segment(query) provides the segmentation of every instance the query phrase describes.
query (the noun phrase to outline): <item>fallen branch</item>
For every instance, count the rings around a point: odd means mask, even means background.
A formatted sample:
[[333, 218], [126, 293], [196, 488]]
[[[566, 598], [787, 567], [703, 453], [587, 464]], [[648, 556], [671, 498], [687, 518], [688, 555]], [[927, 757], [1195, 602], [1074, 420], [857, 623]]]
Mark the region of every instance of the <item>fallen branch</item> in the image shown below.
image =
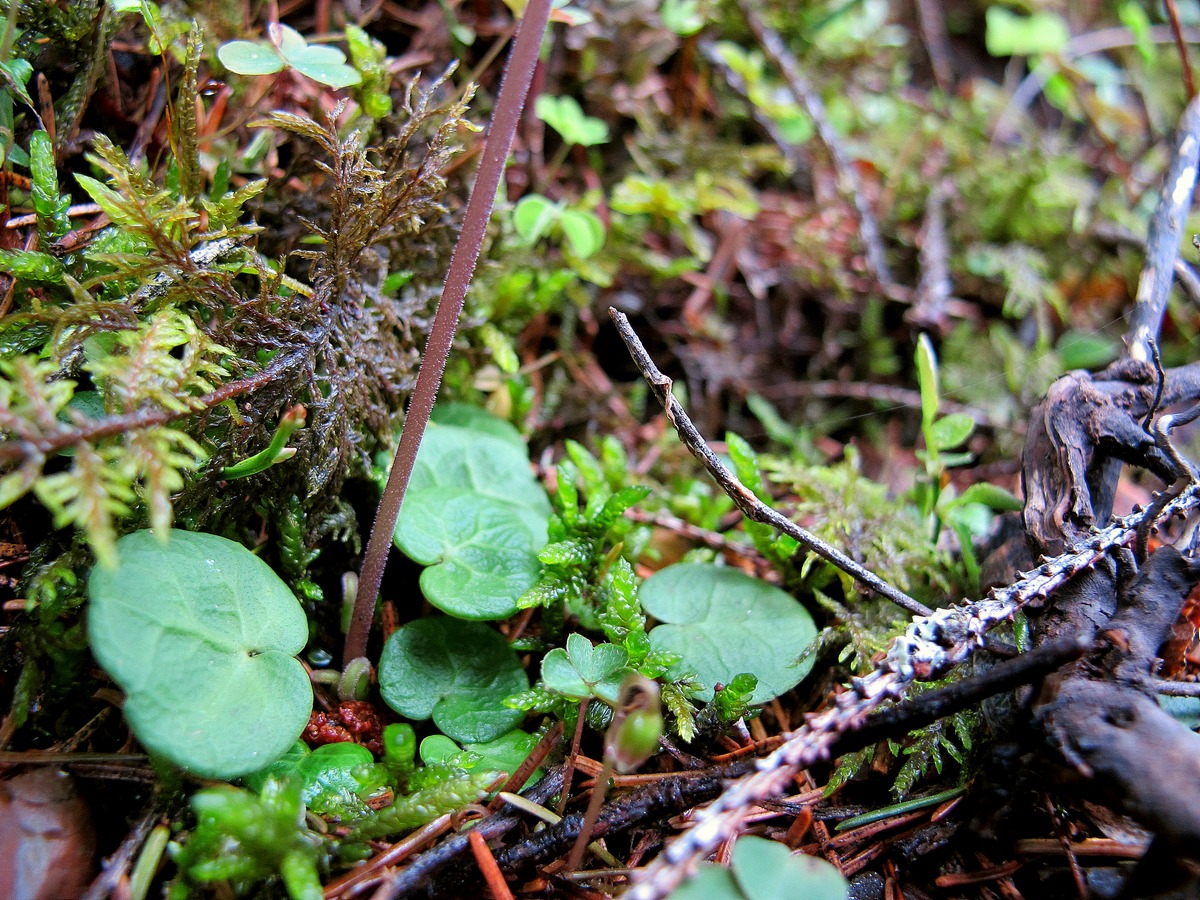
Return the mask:
[[928, 615], [931, 611], [918, 601], [885, 581], [839, 550], [798, 525], [764, 503], [734, 476], [714, 454], [671, 392], [672, 380], [659, 371], [630, 325], [626, 316], [614, 308], [609, 308], [610, 316], [632, 357], [684, 443], [747, 517], [754, 521], [769, 525], [791, 537], [808, 550], [824, 559], [848, 574], [861, 584], [916, 615]]
[[853, 203], [858, 215], [859, 235], [863, 245], [868, 268], [885, 293], [896, 298], [906, 297], [907, 291], [896, 282], [887, 263], [879, 226], [862, 190], [862, 185], [837, 133], [831, 124], [820, 96], [800, 73], [798, 64], [779, 36], [764, 24], [746, 0], [738, 0], [738, 7], [754, 35], [770, 60], [780, 71], [789, 90], [813, 121], [817, 135], [832, 160], [841, 192]]

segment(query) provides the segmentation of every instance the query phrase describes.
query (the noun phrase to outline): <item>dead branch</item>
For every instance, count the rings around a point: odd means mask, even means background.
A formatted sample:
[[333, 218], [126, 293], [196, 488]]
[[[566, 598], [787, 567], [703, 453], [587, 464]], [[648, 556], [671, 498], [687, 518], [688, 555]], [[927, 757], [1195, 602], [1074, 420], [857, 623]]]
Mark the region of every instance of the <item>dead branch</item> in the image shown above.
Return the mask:
[[672, 380], [660, 372], [629, 324], [627, 316], [610, 306], [609, 313], [630, 353], [684, 443], [747, 517], [754, 521], [769, 525], [797, 540], [803, 547], [834, 565], [868, 588], [916, 615], [928, 615], [930, 611], [925, 606], [877, 576], [836, 548], [830, 545], [765, 504], [733, 475], [714, 454], [671, 392]]
[[764, 24], [746, 0], [738, 0], [738, 7], [757, 40], [772, 63], [779, 69], [790, 92], [813, 120], [818, 137], [832, 160], [841, 191], [854, 205], [858, 215], [859, 235], [863, 245], [868, 268], [885, 293], [896, 298], [906, 296], [908, 292], [896, 282], [887, 263], [879, 226], [863, 192], [861, 183], [838, 134], [829, 121], [823, 102], [818, 94], [801, 74], [797, 61], [777, 34]]
[[1126, 339], [1129, 359], [1137, 363], [1148, 363], [1152, 360], [1151, 346], [1157, 339], [1166, 308], [1184, 221], [1191, 208], [1197, 177], [1197, 163], [1200, 158], [1200, 99], [1193, 99], [1185, 109], [1180, 121], [1174, 151], [1164, 180], [1159, 203], [1151, 219], [1147, 239], [1147, 256], [1140, 279]]

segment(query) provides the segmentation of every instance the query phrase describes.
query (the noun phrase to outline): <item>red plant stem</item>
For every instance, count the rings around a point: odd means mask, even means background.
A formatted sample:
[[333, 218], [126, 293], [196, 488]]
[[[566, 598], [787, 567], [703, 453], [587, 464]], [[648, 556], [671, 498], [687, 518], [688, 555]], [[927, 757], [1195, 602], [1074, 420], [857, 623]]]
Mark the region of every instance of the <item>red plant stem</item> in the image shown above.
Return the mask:
[[517, 33], [502, 80], [478, 174], [467, 204], [462, 229], [456, 242], [393, 465], [378, 508], [361, 571], [352, 618], [344, 646], [343, 663], [365, 655], [375, 605], [400, 508], [411, 475], [417, 451], [435, 401], [466, 294], [471, 281], [497, 191], [524, 106], [552, 6], [552, 0], [529, 0]]
[[1171, 28], [1181, 60], [1184, 84], [1187, 98], [1189, 102], [1197, 96], [1197, 89], [1188, 51], [1187, 43], [1184, 37], [1180, 20], [1176, 6], [1175, 0], [1164, 0], [1170, 22]]

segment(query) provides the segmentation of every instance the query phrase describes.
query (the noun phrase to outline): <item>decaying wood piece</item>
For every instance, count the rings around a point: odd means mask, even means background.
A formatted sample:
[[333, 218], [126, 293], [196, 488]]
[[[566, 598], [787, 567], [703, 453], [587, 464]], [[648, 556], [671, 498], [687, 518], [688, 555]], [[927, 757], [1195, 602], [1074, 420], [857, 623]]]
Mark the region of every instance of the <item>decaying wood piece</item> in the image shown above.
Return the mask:
[[[1172, 547], [1163, 547], [1146, 559], [1140, 573], [1129, 551], [1087, 573], [1041, 617], [1031, 622], [1036, 641], [1071, 635], [1097, 636], [1093, 653], [1050, 679], [1031, 710], [1061, 764], [1091, 794], [1098, 794], [1154, 832], [1151, 851], [1125, 886], [1125, 896], [1153, 896], [1194, 878], [1177, 860], [1200, 860], [1200, 737], [1163, 711], [1154, 699], [1153, 674], [1161, 647], [1189, 591], [1200, 579], [1200, 562], [1186, 560]], [[1126, 340], [1127, 357], [1094, 378], [1079, 371], [1059, 380], [1034, 412], [1023, 457], [1023, 478], [1027, 495], [1024, 519], [1031, 547], [1050, 553], [1108, 519], [1122, 463], [1140, 464], [1164, 479], [1169, 487], [1150, 506], [1137, 540], [1139, 557], [1145, 557], [1147, 534], [1169, 496], [1184, 485], [1195, 488], [1194, 468], [1169, 445], [1170, 416], [1154, 417], [1164, 407], [1197, 400], [1197, 364], [1160, 374], [1156, 345], [1177, 256], [1183, 221], [1191, 207], [1200, 152], [1200, 104], [1193, 99], [1182, 118], [1175, 151], [1150, 228], [1147, 255]]]

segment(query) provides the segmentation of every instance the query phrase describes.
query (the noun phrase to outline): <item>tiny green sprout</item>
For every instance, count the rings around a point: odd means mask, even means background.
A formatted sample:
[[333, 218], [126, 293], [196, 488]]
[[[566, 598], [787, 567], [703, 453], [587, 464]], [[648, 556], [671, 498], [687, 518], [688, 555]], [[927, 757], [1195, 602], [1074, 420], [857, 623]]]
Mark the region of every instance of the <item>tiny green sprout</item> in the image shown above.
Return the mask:
[[286, 447], [286, 444], [293, 432], [304, 426], [306, 418], [306, 409], [302, 404], [297, 404], [286, 411], [280, 421], [267, 448], [252, 456], [222, 470], [222, 479], [231, 480], [258, 474], [277, 463], [290, 459], [296, 452], [295, 448]]
[[677, 35], [685, 37], [695, 34], [703, 28], [706, 22], [705, 16], [701, 10], [699, 0], [664, 0], [660, 8], [660, 13], [664, 26]]
[[365, 699], [370, 686], [371, 676], [371, 663], [364, 657], [359, 657], [347, 663], [340, 676], [337, 687], [339, 699], [344, 701]]
[[605, 143], [610, 138], [607, 126], [602, 120], [584, 114], [580, 105], [572, 96], [556, 97], [543, 95], [538, 97], [535, 103], [535, 112], [538, 117], [557, 132], [566, 143], [589, 147]]
[[604, 762], [586, 811], [583, 824], [570, 854], [564, 871], [570, 873], [578, 868], [598, 817], [614, 770], [624, 775], [636, 770], [657, 751], [663, 728], [659, 685], [655, 681], [632, 671], [622, 682], [612, 720], [606, 732]]
[[319, 45], [310, 45], [303, 36], [287, 25], [273, 24], [268, 27], [273, 41], [231, 41], [218, 48], [217, 56], [227, 69], [240, 75], [261, 75], [274, 74], [289, 66], [306, 77], [335, 89], [343, 88], [360, 83], [362, 75], [345, 62], [345, 55], [337, 48]]

